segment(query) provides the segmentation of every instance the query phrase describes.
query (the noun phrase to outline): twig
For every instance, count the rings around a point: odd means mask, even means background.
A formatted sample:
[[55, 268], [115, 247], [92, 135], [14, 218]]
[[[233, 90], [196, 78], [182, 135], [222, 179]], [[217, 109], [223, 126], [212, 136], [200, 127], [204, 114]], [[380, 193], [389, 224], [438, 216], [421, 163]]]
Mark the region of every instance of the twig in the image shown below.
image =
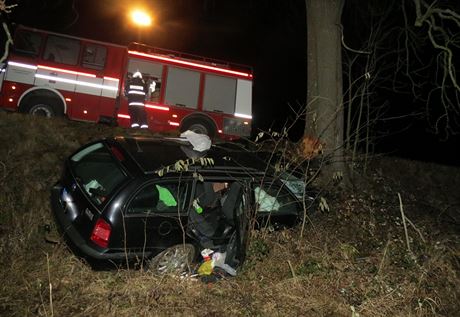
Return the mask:
[[343, 29], [343, 27], [340, 23], [339, 28], [341, 32], [341, 41], [344, 48], [350, 51], [355, 53], [362, 54], [370, 55], [371, 53], [372, 52], [361, 50], [357, 50], [350, 47], [345, 43]]
[[425, 243], [426, 241], [423, 236], [421, 232], [413, 223], [407, 216], [405, 218], [407, 221], [419, 235], [422, 241]]
[[7, 176], [7, 169], [5, 163], [4, 164], [1, 160], [0, 162], [1, 167], [2, 165], [3, 171], [3, 175], [4, 176], [0, 177], [0, 180], [4, 180]]
[[9, 31], [8, 26], [4, 21], [2, 24], [2, 25], [4, 32], [7, 38], [4, 44], [4, 52], [3, 56], [0, 57], [0, 63], [2, 63], [7, 58], [9, 51], [9, 46], [14, 43], [13, 42], [12, 37]]
[[0, 11], [2, 11], [6, 13], [11, 13], [11, 9], [19, 5], [16, 4], [12, 5], [7, 5], [5, 4], [5, 0], [0, 0]]
[[384, 250], [381, 262], [380, 263], [377, 275], [380, 275], [381, 270], [382, 272], [383, 267], [387, 252], [388, 252], [388, 249], [390, 244], [390, 240], [388, 240], [384, 249]]
[[296, 275], [293, 268], [291, 263], [290, 260], [287, 260], [287, 262], [288, 264], [293, 278], [296, 278]]
[[53, 317], [54, 315], [53, 305], [52, 294], [52, 285], [50, 276], [50, 272], [49, 259], [48, 253], [46, 253], [47, 263], [48, 278], [49, 282], [49, 294], [50, 308], [51, 316]]
[[402, 215], [402, 219], [405, 235], [408, 252], [413, 256], [410, 246], [410, 244], [408, 232], [406, 222], [406, 218], [403, 210], [403, 206], [402, 199], [400, 193], [397, 193], [399, 198], [401, 215]]

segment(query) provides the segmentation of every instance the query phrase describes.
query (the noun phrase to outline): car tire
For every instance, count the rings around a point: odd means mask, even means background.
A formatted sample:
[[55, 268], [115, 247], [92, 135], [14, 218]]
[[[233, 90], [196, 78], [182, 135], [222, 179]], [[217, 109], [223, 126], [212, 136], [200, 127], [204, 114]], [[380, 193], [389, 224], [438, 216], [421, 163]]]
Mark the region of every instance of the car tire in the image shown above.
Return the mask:
[[199, 134], [203, 134], [208, 135], [211, 139], [215, 137], [216, 132], [214, 127], [210, 123], [203, 120], [194, 120], [196, 119], [186, 122], [181, 128], [181, 132], [183, 132], [189, 130]]
[[189, 271], [190, 265], [195, 258], [196, 252], [195, 247], [191, 244], [179, 244], [168, 248], [152, 258], [153, 259], [148, 260], [147, 269], [155, 274], [180, 274]]

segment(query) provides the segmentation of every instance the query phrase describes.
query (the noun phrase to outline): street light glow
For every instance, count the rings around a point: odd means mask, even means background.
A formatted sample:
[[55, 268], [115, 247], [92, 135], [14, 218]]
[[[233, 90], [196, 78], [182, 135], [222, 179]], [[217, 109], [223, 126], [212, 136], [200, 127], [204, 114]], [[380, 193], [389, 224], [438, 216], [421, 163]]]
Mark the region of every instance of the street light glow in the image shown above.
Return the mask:
[[150, 26], [152, 22], [152, 20], [150, 16], [144, 11], [137, 9], [138, 10], [133, 10], [131, 13], [131, 17], [134, 23], [140, 26]]

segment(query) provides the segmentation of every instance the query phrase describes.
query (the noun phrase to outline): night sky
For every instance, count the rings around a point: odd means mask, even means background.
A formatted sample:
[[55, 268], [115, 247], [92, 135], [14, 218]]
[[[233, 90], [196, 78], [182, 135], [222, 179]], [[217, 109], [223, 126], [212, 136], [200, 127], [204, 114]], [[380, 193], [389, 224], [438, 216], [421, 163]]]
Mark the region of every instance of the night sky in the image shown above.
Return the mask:
[[[227, 1], [185, 0], [130, 1], [122, 0], [115, 1], [110, 0], [25, 0], [17, 1], [19, 5], [10, 16], [11, 21], [33, 27], [125, 45], [132, 41], [140, 40], [148, 45], [250, 65], [254, 70], [253, 124], [256, 129], [266, 130], [271, 127], [278, 129], [295, 116], [293, 110], [301, 109], [305, 103], [307, 82], [306, 73], [306, 20], [304, 0], [278, 1], [237, 0]], [[423, 122], [395, 122], [394, 131], [404, 131], [381, 141], [377, 149], [386, 152], [395, 152], [408, 157], [452, 164], [460, 164], [459, 156], [455, 156], [453, 149], [460, 147], [459, 137], [452, 137], [446, 141], [440, 141], [438, 137], [428, 133]], [[154, 25], [148, 30], [140, 31], [130, 23], [127, 15], [128, 9], [137, 4], [150, 10], [154, 17]], [[399, 103], [413, 102], [409, 97], [390, 93], [387, 97], [393, 109], [400, 109]], [[303, 122], [299, 121], [291, 131], [291, 138], [298, 139], [303, 131]], [[380, 126], [383, 135], [386, 130], [393, 130], [393, 125]], [[349, 43], [353, 44], [357, 42], [356, 38]], [[345, 14], [350, 15], [350, 11], [345, 10]], [[409, 129], [399, 129], [410, 125]]]

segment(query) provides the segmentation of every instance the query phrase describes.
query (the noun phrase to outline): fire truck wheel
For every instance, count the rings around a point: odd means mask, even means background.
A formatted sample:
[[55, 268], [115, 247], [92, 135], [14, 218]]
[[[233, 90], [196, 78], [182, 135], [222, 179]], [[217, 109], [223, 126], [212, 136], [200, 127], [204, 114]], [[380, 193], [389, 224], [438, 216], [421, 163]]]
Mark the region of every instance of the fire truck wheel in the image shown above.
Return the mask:
[[55, 116], [55, 113], [53, 107], [45, 104], [35, 104], [29, 109], [29, 113], [36, 116], [51, 117]]
[[181, 132], [183, 132], [187, 130], [190, 130], [196, 133], [200, 134], [204, 134], [208, 135], [211, 139], [215, 136], [215, 130], [212, 126], [212, 125], [207, 122], [200, 120], [192, 120], [184, 124], [181, 128]]

